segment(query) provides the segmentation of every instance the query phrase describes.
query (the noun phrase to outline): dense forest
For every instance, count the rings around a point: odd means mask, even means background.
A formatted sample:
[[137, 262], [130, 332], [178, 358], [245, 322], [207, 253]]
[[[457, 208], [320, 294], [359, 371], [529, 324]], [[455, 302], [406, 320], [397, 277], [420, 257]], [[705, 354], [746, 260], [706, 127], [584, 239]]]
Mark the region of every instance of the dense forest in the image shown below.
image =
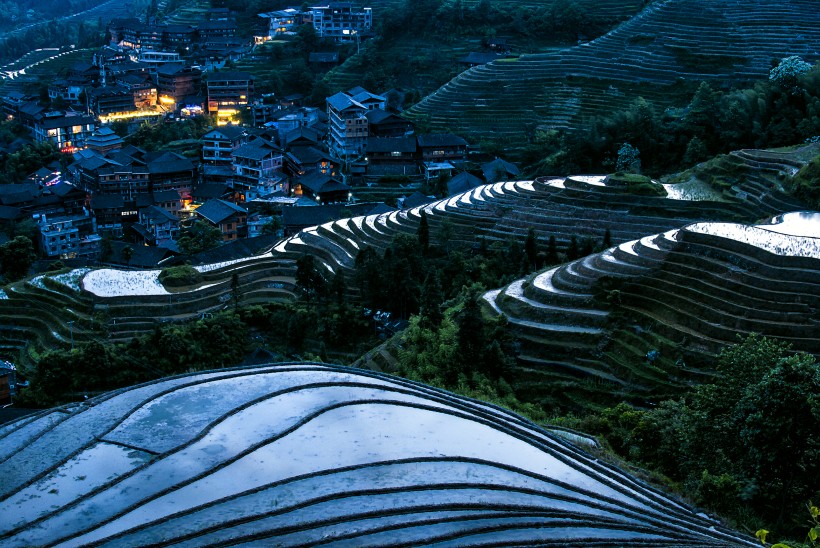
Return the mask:
[[[702, 82], [682, 109], [663, 109], [640, 97], [626, 110], [592, 120], [590, 132], [534, 131], [527, 146], [511, 155], [524, 164], [531, 175], [611, 171], [617, 166], [619, 152], [625, 143], [636, 149], [640, 161], [635, 167], [646, 174], [658, 176], [685, 169], [714, 156], [745, 148], [768, 148], [792, 145], [820, 139], [820, 66], [812, 67], [798, 58], [789, 58], [776, 64], [768, 80], [758, 82], [748, 88], [729, 90], [717, 90], [708, 82]], [[503, 149], [503, 143], [484, 142], [488, 151], [497, 151]]]

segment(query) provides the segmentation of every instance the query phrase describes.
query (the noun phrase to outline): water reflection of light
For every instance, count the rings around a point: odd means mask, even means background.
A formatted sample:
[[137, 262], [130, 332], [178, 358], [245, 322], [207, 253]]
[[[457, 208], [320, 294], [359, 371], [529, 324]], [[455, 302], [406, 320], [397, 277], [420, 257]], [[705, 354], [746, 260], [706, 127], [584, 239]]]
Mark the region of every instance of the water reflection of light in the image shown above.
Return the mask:
[[820, 212], [814, 212], [805, 211], [801, 212], [792, 212], [777, 216], [773, 218], [771, 223], [759, 226], [765, 229], [783, 234], [816, 238], [820, 237]]

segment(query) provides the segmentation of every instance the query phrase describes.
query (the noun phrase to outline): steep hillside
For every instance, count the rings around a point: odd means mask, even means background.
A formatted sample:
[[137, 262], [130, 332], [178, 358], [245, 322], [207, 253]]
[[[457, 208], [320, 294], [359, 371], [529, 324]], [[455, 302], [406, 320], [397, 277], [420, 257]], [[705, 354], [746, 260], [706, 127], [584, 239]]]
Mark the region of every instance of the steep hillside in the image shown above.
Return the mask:
[[11, 284], [0, 295], [0, 334], [5, 355], [13, 358], [20, 348], [39, 348], [91, 340], [129, 341], [132, 337], [150, 332], [161, 322], [183, 321], [229, 307], [234, 293], [233, 274], [245, 305], [273, 299], [290, 300], [298, 294], [295, 288], [296, 260], [305, 255], [312, 255], [327, 274], [343, 270], [352, 281], [357, 254], [368, 246], [381, 254], [397, 234], [417, 234], [423, 210], [428, 217], [432, 243], [446, 242], [448, 249], [468, 251], [481, 244], [524, 242], [531, 227], [541, 249], [546, 249], [550, 237], [555, 237], [559, 251], [567, 249], [572, 240], [602, 242], [608, 230], [612, 244], [619, 244], [700, 221], [753, 221], [787, 211], [804, 209], [801, 203], [786, 195], [775, 180], [751, 176], [764, 167], [788, 176], [811, 155], [806, 151], [820, 145], [808, 145], [789, 152], [777, 153], [779, 160], [766, 151], [744, 151], [738, 162], [748, 162], [749, 175], [724, 186], [713, 187], [696, 180], [662, 187], [668, 197], [640, 195], [619, 184], [607, 184], [602, 176], [555, 178], [484, 185], [469, 192], [412, 209], [335, 221], [312, 227], [245, 258], [198, 266], [205, 280], [197, 286], [168, 291], [158, 280], [159, 271], [77, 270], [62, 274], [48, 274]]
[[812, 63], [819, 59], [815, 45], [820, 37], [820, 12], [813, 0], [794, 0], [774, 3], [761, 0], [656, 0], [638, 15], [597, 40], [550, 54], [524, 55], [517, 59], [501, 60], [465, 71], [416, 105], [408, 113], [408, 117], [429, 123], [433, 128], [444, 128], [467, 135], [499, 137], [522, 141], [524, 129], [538, 126], [556, 128], [581, 128], [590, 117], [610, 113], [627, 105], [638, 96], [650, 98], [661, 104], [671, 104], [681, 92], [681, 82], [712, 81], [738, 83], [766, 77], [774, 60], [797, 54]]
[[318, 364], [305, 363], [207, 372], [173, 377], [100, 396], [81, 404], [46, 411], [0, 428], [0, 540], [4, 546], [79, 545], [224, 545], [249, 544], [287, 546], [413, 546], [432, 543], [463, 546], [551, 545], [754, 546], [755, 540], [740, 534], [508, 411], [395, 377]]
[[706, 358], [751, 332], [789, 342], [794, 349], [820, 355], [820, 341], [816, 338], [820, 317], [820, 213], [788, 213], [759, 226], [731, 223], [699, 223], [632, 241], [516, 282], [504, 288], [488, 292], [484, 297], [489, 313], [505, 315], [521, 346], [515, 376], [520, 394], [526, 400], [561, 397], [567, 404], [583, 402], [583, 395], [609, 392], [619, 398], [656, 400], [705, 377], [699, 366], [710, 363]]

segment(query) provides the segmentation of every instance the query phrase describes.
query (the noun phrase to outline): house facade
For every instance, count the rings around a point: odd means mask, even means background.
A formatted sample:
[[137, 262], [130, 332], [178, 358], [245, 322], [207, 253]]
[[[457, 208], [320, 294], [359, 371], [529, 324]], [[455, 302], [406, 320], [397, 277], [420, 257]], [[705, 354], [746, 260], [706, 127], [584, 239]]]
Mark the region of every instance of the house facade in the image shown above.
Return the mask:
[[369, 108], [354, 100], [347, 94], [339, 92], [327, 99], [328, 131], [328, 143], [331, 152], [341, 158], [357, 157], [364, 153], [366, 143], [369, 133], [368, 119], [365, 115]]
[[334, 2], [321, 6], [315, 6], [311, 7], [313, 27], [318, 36], [332, 39], [338, 42], [355, 42], [363, 35], [371, 33], [373, 22], [372, 7], [357, 8], [351, 2]]

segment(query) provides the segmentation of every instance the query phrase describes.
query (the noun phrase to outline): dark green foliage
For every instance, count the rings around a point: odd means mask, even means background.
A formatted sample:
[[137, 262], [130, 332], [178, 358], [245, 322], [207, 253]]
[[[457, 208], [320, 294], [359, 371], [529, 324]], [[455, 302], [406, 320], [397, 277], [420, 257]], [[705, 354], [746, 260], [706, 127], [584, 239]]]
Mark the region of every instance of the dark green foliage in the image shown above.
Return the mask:
[[441, 308], [444, 301], [444, 296], [438, 271], [434, 270], [428, 274], [422, 286], [420, 308], [420, 323], [425, 327], [434, 328], [438, 326], [443, 318]]
[[513, 351], [510, 338], [503, 319], [486, 320], [477, 305], [477, 299], [484, 290], [479, 286], [473, 286], [464, 290], [444, 313], [439, 324], [433, 326], [425, 316], [416, 316], [411, 319], [409, 328], [400, 335], [398, 355], [399, 361], [397, 373], [405, 377], [450, 390], [465, 395], [505, 406], [534, 419], [544, 418], [544, 414], [538, 407], [520, 402], [507, 382], [503, 379], [503, 375], [512, 364]]
[[195, 285], [201, 282], [203, 278], [201, 273], [193, 267], [189, 265], [168, 267], [162, 270], [159, 275], [159, 281], [167, 287], [182, 287]]
[[[714, 156], [745, 148], [771, 148], [796, 144], [820, 135], [820, 65], [796, 76], [797, 87], [787, 91], [774, 81], [762, 80], [747, 88], [719, 91], [704, 82], [686, 99], [678, 99], [676, 103], [680, 108], [667, 108], [640, 97], [627, 108], [593, 120], [588, 131], [569, 133], [536, 131], [529, 144], [509, 155], [514, 161], [519, 160], [530, 175], [611, 171], [618, 161], [624, 169], [634, 168], [635, 151], [640, 151], [640, 171], [656, 177], [679, 171]], [[628, 143], [631, 148], [623, 150], [623, 143]], [[674, 91], [679, 94], [680, 85]]]
[[746, 525], [757, 529], [762, 522], [779, 531], [795, 531], [807, 501], [817, 496], [817, 479], [820, 475], [820, 383], [820, 366], [811, 355], [789, 355], [786, 345], [753, 335], [720, 353], [716, 365], [718, 376], [713, 383], [701, 385], [680, 400], [664, 401], [653, 410], [637, 410], [624, 403], [586, 420], [584, 426], [605, 436], [616, 451], [630, 459], [657, 470], [683, 485], [699, 504], [741, 520], [753, 520]]
[[38, 142], [23, 147], [20, 151], [3, 156], [0, 160], [0, 184], [5, 183], [17, 183], [21, 182], [30, 174], [38, 169], [61, 159], [63, 155], [49, 142]]
[[790, 182], [790, 188], [794, 195], [816, 209], [820, 209], [820, 156], [814, 158], [793, 177]]
[[312, 255], [304, 255], [297, 260], [296, 283], [308, 303], [324, 296], [326, 283], [322, 275], [319, 271]]
[[530, 227], [527, 234], [524, 245], [524, 250], [527, 261], [528, 271], [532, 271], [538, 269], [538, 254], [537, 241], [534, 229]]
[[573, 235], [572, 234], [571, 239], [566, 252], [566, 261], [572, 261], [578, 259], [580, 256], [580, 251], [578, 243], [577, 236]]
[[422, 210], [421, 215], [419, 226], [417, 232], [418, 241], [424, 254], [428, 251], [430, 241], [429, 223], [427, 216], [426, 211]]
[[181, 229], [179, 238], [177, 240], [180, 251], [190, 255], [218, 247], [222, 242], [222, 235], [220, 229], [212, 226], [203, 221], [197, 221], [190, 226]]
[[0, 245], [0, 266], [3, 276], [10, 280], [16, 280], [25, 276], [28, 272], [32, 264], [37, 257], [31, 240], [24, 236], [17, 236], [12, 240]]

